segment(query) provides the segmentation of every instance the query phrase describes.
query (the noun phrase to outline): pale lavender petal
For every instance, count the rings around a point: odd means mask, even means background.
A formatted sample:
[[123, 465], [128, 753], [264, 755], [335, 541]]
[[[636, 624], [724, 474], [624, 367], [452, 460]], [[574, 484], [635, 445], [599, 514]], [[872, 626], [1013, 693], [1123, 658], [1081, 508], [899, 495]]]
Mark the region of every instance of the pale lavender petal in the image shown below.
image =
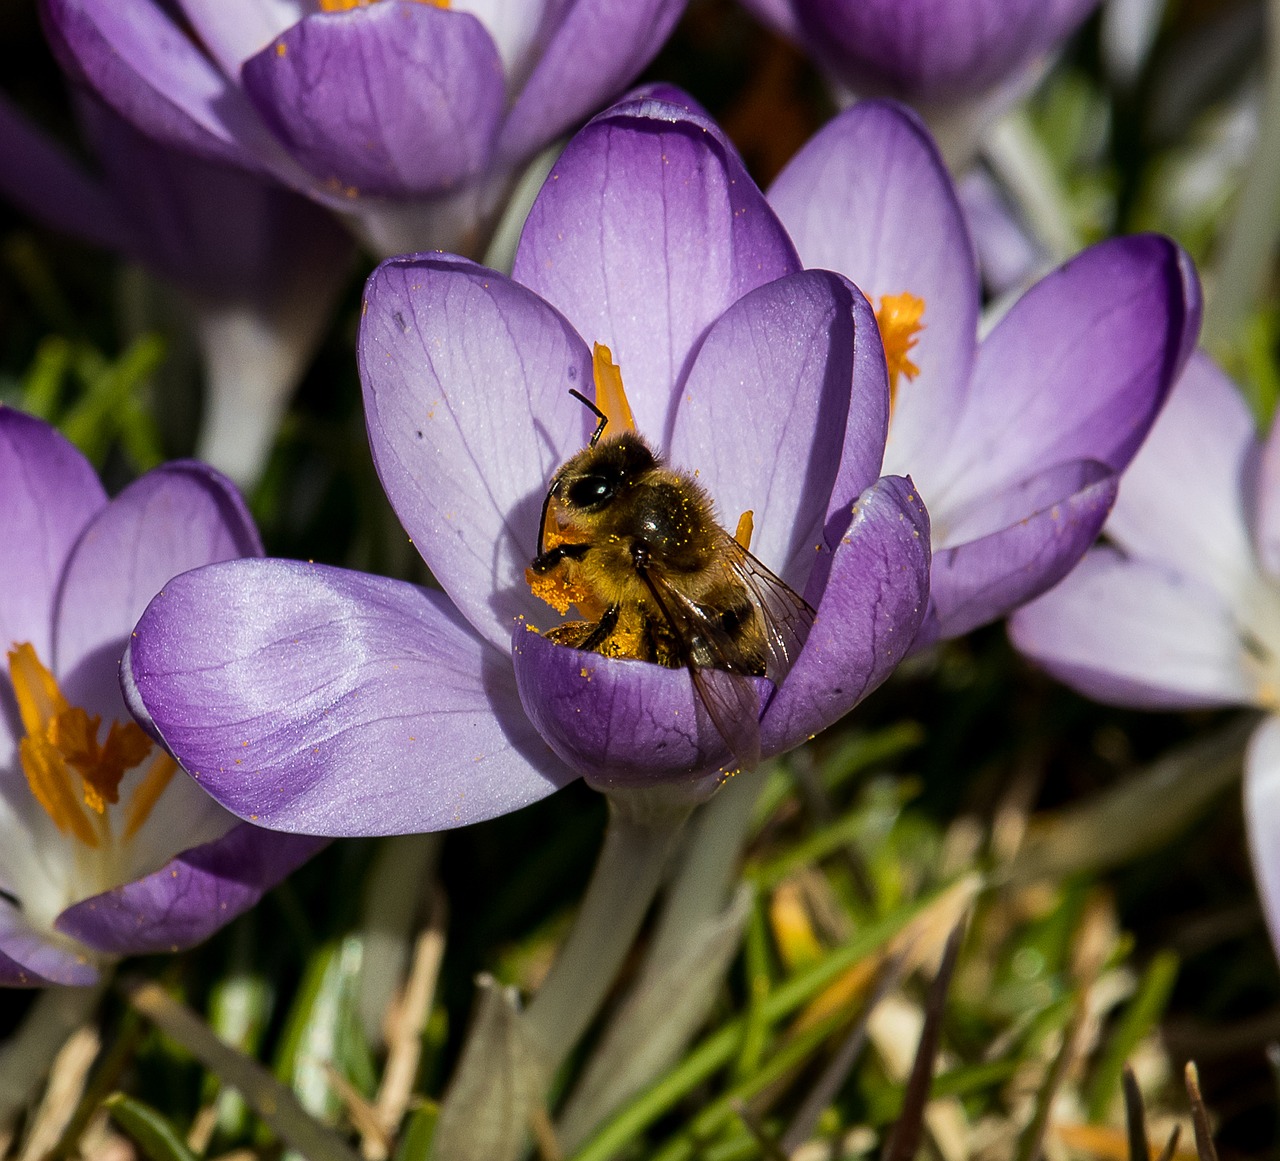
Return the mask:
[[[1075, 565], [1097, 538], [1115, 499], [1118, 478], [1103, 466], [1087, 462], [1068, 466], [1069, 472], [1053, 471], [1049, 476], [1065, 485], [1052, 502], [1045, 505], [1036, 490], [1013, 489], [989, 501], [1010, 523], [971, 540], [948, 541], [934, 550], [931, 591], [940, 636], [954, 638], [1000, 617], [1059, 582]], [[1067, 478], [1077, 490], [1064, 490]]]
[[558, 6], [554, 28], [544, 34], [544, 44], [528, 77], [515, 76], [522, 89], [503, 126], [498, 144], [498, 152], [511, 163], [519, 162], [598, 109], [638, 75], [662, 47], [685, 6], [686, 0], [631, 0], [626, 4], [613, 0], [580, 0]]
[[[1273, 419], [1270, 431], [1262, 447], [1258, 463], [1256, 481], [1252, 499], [1253, 535], [1258, 561], [1272, 579], [1280, 579], [1280, 413]], [[1195, 363], [1194, 357], [1183, 378], [1191, 373]]]
[[[684, 787], [695, 797], [707, 788], [706, 779], [731, 760], [726, 746], [696, 694], [688, 671], [640, 661], [612, 658], [555, 644], [525, 626], [517, 626], [512, 637], [512, 656], [521, 699], [531, 721], [562, 761], [599, 790], [667, 784]], [[757, 686], [757, 697], [767, 698], [770, 686], [764, 678], [743, 678]]]
[[1050, 264], [1043, 246], [1033, 237], [990, 174], [979, 166], [974, 166], [959, 180], [957, 191], [976, 250], [984, 285], [993, 297], [1003, 295], [1029, 283], [1037, 271]]
[[106, 496], [92, 466], [67, 440], [47, 423], [0, 405], [0, 533], [0, 594], [0, 652], [6, 652], [16, 643], [30, 642], [46, 665], [52, 662], [55, 599], [67, 559], [80, 532], [106, 502]]
[[660, 441], [668, 431], [676, 392], [705, 329], [742, 294], [800, 268], [789, 239], [722, 133], [701, 111], [669, 100], [675, 94], [665, 88], [660, 95], [631, 97], [602, 114], [572, 139], [543, 187], [528, 217], [515, 259], [513, 276], [563, 312], [586, 342], [607, 344], [621, 370], [639, 429]]
[[358, 348], [370, 442], [381, 481], [402, 523], [440, 583], [477, 630], [505, 653], [514, 616], [544, 608], [531, 598], [523, 573], [537, 551], [541, 506], [555, 469], [585, 444], [594, 417], [567, 392], [574, 387], [590, 393], [590, 354], [565, 320], [522, 286], [462, 259], [425, 255], [384, 262], [369, 279]]
[[123, 717], [118, 684], [118, 665], [131, 629], [155, 594], [176, 574], [216, 561], [262, 554], [261, 541], [243, 500], [227, 479], [203, 464], [191, 462], [167, 464], [142, 476], [99, 511], [86, 528], [69, 556], [58, 599], [53, 666], [70, 701], [109, 720]]
[[5, 160], [0, 169], [0, 193], [34, 219], [57, 230], [96, 245], [127, 251], [133, 240], [132, 232], [107, 191], [62, 147], [32, 124], [7, 97], [0, 93], [0, 154]]
[[299, 562], [242, 560], [211, 566], [174, 579], [149, 607], [136, 629], [124, 666], [126, 700], [160, 735], [197, 782], [235, 814], [266, 827], [298, 833], [341, 835], [410, 833], [452, 828], [509, 812], [549, 794], [572, 778], [524, 718], [509, 659], [476, 636], [441, 594], [387, 579]]
[[403, 196], [448, 190], [481, 171], [487, 163], [505, 101], [505, 80], [495, 45], [475, 16], [417, 3], [385, 3], [338, 13], [317, 13], [292, 26], [243, 65], [245, 91], [293, 157], [322, 183], [350, 194]]
[[802, 34], [796, 17], [794, 5], [788, 0], [742, 0], [743, 6], [754, 15], [767, 27], [772, 29], [794, 43], [799, 43]]
[[1198, 282], [1186, 254], [1168, 239], [1150, 234], [1112, 239], [1091, 247], [1036, 284], [1010, 310], [980, 346], [966, 409], [945, 462], [921, 488], [939, 523], [973, 497], [1010, 485], [1050, 464], [1094, 459], [1120, 472], [1140, 446], [1193, 345], [1199, 322]]
[[1243, 648], [1233, 613], [1214, 592], [1192, 577], [1158, 563], [1127, 558], [1112, 548], [1094, 548], [1059, 586], [1013, 614], [1009, 632], [1016, 647], [1052, 674], [1086, 695], [1107, 703], [1148, 708], [1182, 708], [1247, 703], [1254, 699], [1254, 682], [1245, 670]]
[[1108, 535], [1131, 555], [1163, 563], [1203, 581], [1228, 597], [1257, 572], [1249, 528], [1249, 497], [1260, 452], [1254, 421], [1238, 390], [1207, 355], [1197, 352], [1183, 371], [1146, 442], [1124, 475], [1116, 505], [1107, 527]]
[[256, 168], [250, 149], [267, 136], [240, 91], [209, 61], [155, 0], [42, 0], [43, 22], [52, 47], [71, 76], [81, 78], [125, 119], [161, 142], [214, 160]]
[[744, 296], [713, 324], [700, 348], [679, 400], [669, 452], [672, 464], [693, 471], [717, 504], [721, 522], [730, 530], [745, 509], [754, 513], [753, 553], [793, 587], [803, 590], [833, 508], [843, 508], [878, 478], [888, 415], [887, 384], [875, 320], [865, 299], [844, 278], [826, 271], [808, 271], [774, 281]]
[[0, 987], [34, 987], [50, 985], [87, 986], [98, 981], [99, 969], [83, 954], [53, 940], [28, 925], [20, 912], [6, 900], [0, 899]]
[[218, 840], [184, 852], [154, 873], [104, 893], [84, 899], [63, 911], [56, 923], [57, 930], [101, 952], [112, 955], [174, 953], [199, 943], [260, 901], [261, 896], [327, 844], [328, 838], [275, 833], [242, 823]]
[[312, 5], [305, 0], [175, 0], [204, 46], [228, 77], [238, 78], [243, 62], [313, 9]]
[[763, 752], [767, 755], [789, 750], [836, 721], [887, 678], [912, 645], [927, 610], [930, 543], [928, 517], [910, 480], [885, 476], [854, 503], [852, 517], [832, 551], [825, 550], [805, 595], [818, 613], [801, 654], [768, 708], [761, 723]]
[[1245, 824], [1257, 888], [1274, 948], [1280, 956], [1280, 719], [1269, 714], [1254, 732], [1246, 753], [1243, 786]]
[[809, 45], [845, 82], [862, 91], [883, 91], [917, 100], [946, 101], [981, 93], [1065, 38], [1097, 4], [1099, 0], [794, 0], [795, 9]]
[[770, 188], [769, 200], [789, 230], [805, 265], [837, 270], [854, 282], [877, 305], [884, 296], [908, 292], [925, 301], [924, 325], [910, 356], [921, 372], [915, 379], [900, 381], [886, 456], [886, 471], [910, 473], [928, 496], [934, 463], [953, 435], [966, 396], [975, 350], [981, 290], [972, 243], [950, 176], [927, 130], [912, 112], [891, 102], [866, 100], [834, 118], [799, 152]]

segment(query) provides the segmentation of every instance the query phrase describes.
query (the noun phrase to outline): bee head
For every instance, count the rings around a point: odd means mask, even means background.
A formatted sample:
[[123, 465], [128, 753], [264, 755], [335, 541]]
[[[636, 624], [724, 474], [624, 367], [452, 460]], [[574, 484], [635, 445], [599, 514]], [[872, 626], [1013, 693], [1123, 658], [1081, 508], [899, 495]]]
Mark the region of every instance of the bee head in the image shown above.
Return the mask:
[[626, 432], [614, 438], [601, 441], [583, 450], [566, 463], [557, 474], [551, 486], [550, 494], [567, 514], [596, 514], [604, 511], [623, 493], [632, 487], [657, 466], [657, 457], [643, 440], [632, 432]]

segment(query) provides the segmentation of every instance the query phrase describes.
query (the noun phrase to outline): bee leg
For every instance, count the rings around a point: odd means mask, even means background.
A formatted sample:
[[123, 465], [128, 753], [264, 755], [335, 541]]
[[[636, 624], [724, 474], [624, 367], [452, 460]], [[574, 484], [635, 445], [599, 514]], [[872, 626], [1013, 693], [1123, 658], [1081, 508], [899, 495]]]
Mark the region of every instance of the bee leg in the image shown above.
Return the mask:
[[616, 628], [619, 616], [619, 606], [615, 604], [608, 608], [592, 630], [576, 647], [588, 651], [599, 651], [601, 646], [608, 640]]
[[590, 543], [563, 543], [539, 555], [532, 561], [531, 568], [535, 573], [543, 574], [552, 570], [564, 560], [581, 560], [590, 550]]

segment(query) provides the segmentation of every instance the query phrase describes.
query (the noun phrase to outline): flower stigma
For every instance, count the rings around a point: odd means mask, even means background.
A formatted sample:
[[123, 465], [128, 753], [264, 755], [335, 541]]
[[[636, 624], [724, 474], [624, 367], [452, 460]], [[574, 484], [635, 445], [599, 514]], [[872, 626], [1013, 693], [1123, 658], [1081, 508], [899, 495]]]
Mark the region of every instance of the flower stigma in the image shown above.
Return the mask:
[[624, 431], [634, 431], [636, 427], [632, 410], [626, 395], [619, 366], [613, 362], [610, 348], [598, 342], [593, 344], [592, 368], [595, 387], [595, 404], [605, 415], [607, 422], [606, 430], [614, 434]]
[[880, 305], [875, 314], [885, 353], [889, 382], [891, 409], [895, 401], [900, 376], [905, 375], [908, 380], [913, 380], [919, 373], [919, 367], [910, 359], [909, 355], [925, 325], [922, 320], [925, 309], [925, 301], [907, 291], [900, 294], [881, 296]]
[[[9, 672], [25, 734], [19, 745], [19, 757], [30, 791], [61, 832], [75, 839], [81, 846], [106, 853], [119, 846], [108, 807], [119, 804], [121, 779], [146, 761], [156, 747], [136, 723], [112, 721], [100, 741], [102, 718], [68, 702], [51, 671], [40, 661], [31, 643], [20, 643], [8, 652]], [[128, 842], [142, 826], [176, 771], [176, 762], [162, 750], [151, 759], [125, 803], [120, 841]]]
[[[379, 2], [379, 0], [319, 0], [319, 9], [324, 12], [335, 12], [348, 11], [353, 9], [367, 7]], [[445, 10], [451, 6], [451, 0], [416, 0], [416, 2], [428, 4]]]

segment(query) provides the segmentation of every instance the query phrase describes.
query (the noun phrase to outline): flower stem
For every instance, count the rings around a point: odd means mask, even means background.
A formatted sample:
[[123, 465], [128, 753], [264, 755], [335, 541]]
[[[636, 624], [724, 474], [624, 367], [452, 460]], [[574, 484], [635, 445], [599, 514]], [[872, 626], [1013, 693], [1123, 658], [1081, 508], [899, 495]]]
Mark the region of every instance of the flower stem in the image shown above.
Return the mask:
[[1280, 0], [1268, 0], [1267, 9], [1266, 80], [1255, 153], [1241, 189], [1237, 210], [1228, 226], [1221, 247], [1204, 316], [1203, 339], [1209, 347], [1232, 343], [1261, 292], [1280, 239]]
[[47, 1077], [53, 1060], [69, 1036], [91, 1017], [108, 985], [111, 969], [105, 969], [98, 983], [85, 987], [49, 986], [36, 997], [16, 1033], [0, 1047], [0, 1134], [9, 1127], [16, 1115], [30, 1100]]
[[610, 813], [603, 846], [574, 926], [543, 983], [525, 1013], [524, 1024], [551, 1074], [559, 1068], [597, 1013], [655, 895], [673, 841], [691, 810], [690, 806], [659, 803], [636, 793], [609, 795]]

